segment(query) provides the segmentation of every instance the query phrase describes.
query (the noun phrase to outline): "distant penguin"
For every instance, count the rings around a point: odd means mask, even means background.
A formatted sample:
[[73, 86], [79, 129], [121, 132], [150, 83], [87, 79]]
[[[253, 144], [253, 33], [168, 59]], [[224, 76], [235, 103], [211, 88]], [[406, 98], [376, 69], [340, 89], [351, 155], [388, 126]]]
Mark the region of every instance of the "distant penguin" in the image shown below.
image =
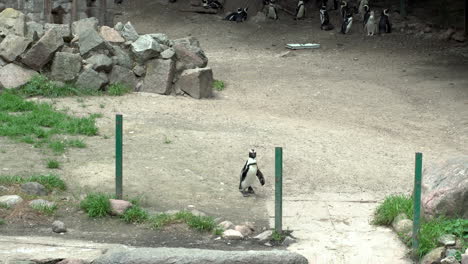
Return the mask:
[[270, 0], [268, 8], [268, 13], [267, 17], [271, 19], [277, 20], [278, 19], [278, 15], [276, 7], [274, 3], [274, 0]]
[[259, 170], [256, 159], [256, 153], [254, 149], [249, 150], [249, 157], [241, 171], [240, 177], [239, 190], [243, 195], [245, 197], [250, 194], [254, 194], [254, 191], [252, 187], [255, 181], [255, 178], [258, 178], [262, 186], [266, 183], [263, 175], [261, 171]]
[[352, 13], [348, 13], [342, 24], [341, 31], [342, 34], [348, 34], [351, 28], [353, 22], [353, 18]]
[[379, 32], [380, 34], [385, 33], [391, 33], [391, 25], [389, 19], [389, 13], [388, 15], [389, 10], [388, 9], [384, 9], [382, 12], [379, 23]]
[[326, 5], [324, 5], [320, 8], [320, 12], [321, 30], [327, 30], [325, 31], [331, 30], [335, 27], [330, 23], [330, 20]]
[[367, 33], [367, 36], [374, 36], [376, 32], [377, 28], [377, 24], [376, 26], [374, 11], [370, 11], [370, 13], [365, 26], [365, 29]]
[[297, 5], [296, 10], [295, 19], [303, 19], [305, 16], [305, 8], [303, 0], [299, 0]]
[[349, 6], [348, 8], [348, 4], [347, 2], [343, 0], [341, 3], [340, 9], [340, 13], [342, 21], [344, 21], [346, 18], [348, 14], [349, 12], [350, 14]]
[[115, 0], [114, 2], [117, 4], [122, 4], [123, 0]]
[[222, 9], [223, 7], [221, 3], [219, 1], [215, 0], [202, 0], [202, 4], [204, 8], [209, 9], [209, 8], [214, 9]]
[[237, 22], [243, 22], [247, 20], [248, 15], [247, 10], [248, 12], [248, 7], [244, 8], [243, 7], [242, 12], [241, 10], [239, 17], [237, 18], [241, 20]]
[[225, 20], [231, 21], [242, 22], [246, 20], [247, 18], [247, 12], [248, 8], [238, 8], [236, 12], [233, 12], [227, 15], [224, 19]]
[[365, 5], [364, 8], [363, 22], [363, 26], [365, 27], [369, 18], [370, 14], [370, 9], [368, 5]]
[[365, 7], [366, 6], [370, 7], [369, 6], [369, 0], [361, 0], [359, 4], [358, 11], [361, 17], [361, 20], [362, 18], [364, 21], [364, 16], [366, 12]]

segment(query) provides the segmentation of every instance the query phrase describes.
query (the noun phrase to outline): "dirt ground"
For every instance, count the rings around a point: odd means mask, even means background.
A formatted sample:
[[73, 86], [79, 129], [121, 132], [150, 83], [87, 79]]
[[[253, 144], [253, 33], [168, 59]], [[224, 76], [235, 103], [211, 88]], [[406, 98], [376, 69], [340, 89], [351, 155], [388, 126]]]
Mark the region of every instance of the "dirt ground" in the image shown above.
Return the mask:
[[[145, 207], [158, 212], [174, 209], [186, 209], [191, 205], [207, 214], [236, 222], [253, 221], [260, 228], [268, 226], [267, 201], [274, 197], [274, 146], [284, 147], [284, 195], [304, 196], [316, 193], [368, 193], [380, 199], [388, 194], [409, 192], [412, 188], [415, 151], [423, 152], [425, 162], [465, 153], [468, 147], [468, 59], [452, 50], [466, 50], [466, 46], [434, 40], [430, 41], [398, 33], [368, 38], [356, 30], [349, 35], [320, 31], [318, 15], [298, 23], [284, 14], [282, 20], [263, 23], [232, 23], [221, 21], [219, 16], [178, 12], [177, 8], [189, 5], [185, 0], [172, 5], [156, 1], [133, 0], [124, 4], [120, 22], [131, 21], [140, 33], [166, 33], [171, 38], [193, 36], [199, 39], [208, 57], [216, 79], [223, 80], [227, 87], [212, 99], [196, 100], [190, 98], [137, 93], [120, 97], [89, 97], [82, 103], [73, 98], [53, 100], [58, 109], [69, 107], [76, 114], [102, 113], [104, 117], [97, 120], [101, 136], [86, 138], [87, 149], [71, 150], [58, 159], [64, 164], [59, 172], [69, 185], [71, 199], [78, 199], [88, 191], [114, 192], [114, 121], [116, 112], [124, 114], [124, 193], [132, 197], [141, 196]], [[133, 240], [135, 245], [162, 245], [151, 240], [158, 234], [142, 230], [135, 233], [147, 238], [135, 237], [133, 228], [112, 220], [87, 221], [84, 217], [62, 212], [57, 216], [76, 231], [74, 237], [93, 238], [103, 242]], [[45, 172], [43, 151], [0, 138], [0, 144], [5, 151], [0, 152], [0, 174], [22, 174]], [[258, 163], [267, 179], [266, 187], [257, 187], [257, 197], [243, 198], [237, 190], [240, 170], [251, 147], [257, 150]], [[315, 50], [292, 51], [287, 57], [280, 57], [286, 43], [320, 43], [322, 48]], [[41, 225], [28, 229], [13, 225], [0, 231], [15, 234], [41, 232]], [[208, 240], [195, 234], [189, 243]], [[89, 232], [100, 231], [102, 237]]]

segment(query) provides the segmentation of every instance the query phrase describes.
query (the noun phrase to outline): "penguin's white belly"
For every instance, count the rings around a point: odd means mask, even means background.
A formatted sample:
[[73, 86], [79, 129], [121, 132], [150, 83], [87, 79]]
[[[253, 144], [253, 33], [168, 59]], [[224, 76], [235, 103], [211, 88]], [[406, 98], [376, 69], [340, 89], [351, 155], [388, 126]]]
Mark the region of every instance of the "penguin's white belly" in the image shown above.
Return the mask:
[[269, 18], [276, 19], [276, 13], [275, 8], [270, 6], [269, 9], [269, 10], [268, 14]]
[[304, 10], [305, 10], [303, 6], [301, 6], [298, 11], [297, 18], [302, 18], [304, 15]]
[[249, 187], [253, 185], [255, 181], [257, 170], [257, 166], [253, 165], [250, 166], [245, 179], [244, 180], [241, 185], [242, 185], [242, 189], [244, 189]]

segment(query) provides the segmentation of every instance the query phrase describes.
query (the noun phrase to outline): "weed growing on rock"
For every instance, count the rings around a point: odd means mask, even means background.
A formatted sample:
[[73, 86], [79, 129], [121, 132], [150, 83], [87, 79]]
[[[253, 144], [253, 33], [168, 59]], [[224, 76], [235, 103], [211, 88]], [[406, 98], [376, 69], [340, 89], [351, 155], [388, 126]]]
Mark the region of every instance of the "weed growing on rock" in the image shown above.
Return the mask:
[[377, 209], [374, 216], [373, 224], [378, 225], [390, 225], [395, 217], [404, 212], [408, 217], [412, 218], [413, 214], [413, 202], [411, 197], [402, 195], [394, 195], [386, 198], [384, 202]]
[[111, 207], [109, 199], [110, 198], [108, 195], [100, 193], [93, 193], [87, 195], [84, 200], [80, 203], [80, 207], [87, 213], [89, 217], [94, 218], [104, 217], [108, 215], [111, 211]]

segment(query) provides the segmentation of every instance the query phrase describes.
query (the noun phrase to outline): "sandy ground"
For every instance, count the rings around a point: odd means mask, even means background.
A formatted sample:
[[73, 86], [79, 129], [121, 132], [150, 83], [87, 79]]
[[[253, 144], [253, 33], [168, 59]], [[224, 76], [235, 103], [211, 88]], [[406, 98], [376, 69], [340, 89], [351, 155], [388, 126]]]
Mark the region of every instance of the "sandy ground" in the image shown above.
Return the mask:
[[[225, 81], [227, 88], [212, 99], [196, 100], [186, 97], [161, 96], [150, 94], [133, 94], [118, 98], [103, 97], [86, 98], [83, 104], [72, 98], [54, 100], [58, 108], [68, 108], [77, 114], [102, 113], [103, 117], [98, 120], [101, 136], [86, 138], [87, 149], [72, 150], [60, 158], [64, 163], [61, 173], [69, 184], [75, 198], [91, 190], [112, 192], [114, 187], [114, 120], [116, 112], [124, 114], [124, 193], [130, 196], [143, 196], [144, 205], [155, 211], [186, 208], [190, 205], [208, 214], [237, 222], [254, 221], [260, 227], [268, 226], [272, 215], [271, 205], [274, 194], [274, 146], [284, 147], [284, 196], [302, 205], [304, 200], [309, 201], [299, 212], [305, 212], [319, 206], [310, 201], [321, 201], [327, 207], [327, 197], [344, 195], [343, 202], [370, 201], [372, 205], [349, 210], [348, 219], [355, 218], [359, 211], [357, 225], [365, 220], [368, 235], [378, 229], [367, 225], [373, 209], [386, 194], [407, 193], [412, 189], [415, 151], [424, 152], [424, 162], [466, 153], [468, 146], [468, 66], [466, 58], [451, 52], [453, 44], [426, 40], [399, 34], [369, 38], [356, 31], [349, 35], [319, 31], [318, 16], [297, 23], [289, 18], [277, 22], [236, 24], [223, 21], [217, 16], [176, 12], [177, 7], [188, 5], [182, 1], [174, 5], [153, 1], [136, 0], [126, 4], [121, 21], [131, 20], [140, 33], [167, 33], [171, 39], [190, 35], [197, 37], [205, 50], [216, 79]], [[0, 152], [2, 174], [27, 173], [45, 171], [42, 151], [0, 139], [5, 152]], [[239, 173], [251, 147], [256, 149], [259, 165], [268, 180], [265, 188], [257, 187], [257, 197], [243, 198], [237, 190]], [[318, 230], [324, 240], [332, 236], [325, 227], [321, 229], [296, 217], [284, 222], [305, 240], [306, 248], [321, 246], [303, 235], [311, 228]], [[317, 50], [294, 51], [285, 57], [277, 56], [285, 51], [285, 43], [319, 43], [323, 46]], [[389, 231], [379, 229], [399, 253], [404, 256], [403, 248]], [[326, 251], [330, 259], [351, 260], [338, 249]], [[298, 204], [285, 207], [285, 214], [296, 215]], [[348, 229], [359, 230], [352, 223]], [[294, 250], [301, 252], [299, 243]], [[369, 240], [380, 239], [378, 234]], [[337, 237], [344, 241], [350, 237]], [[327, 221], [335, 218], [330, 214]]]

